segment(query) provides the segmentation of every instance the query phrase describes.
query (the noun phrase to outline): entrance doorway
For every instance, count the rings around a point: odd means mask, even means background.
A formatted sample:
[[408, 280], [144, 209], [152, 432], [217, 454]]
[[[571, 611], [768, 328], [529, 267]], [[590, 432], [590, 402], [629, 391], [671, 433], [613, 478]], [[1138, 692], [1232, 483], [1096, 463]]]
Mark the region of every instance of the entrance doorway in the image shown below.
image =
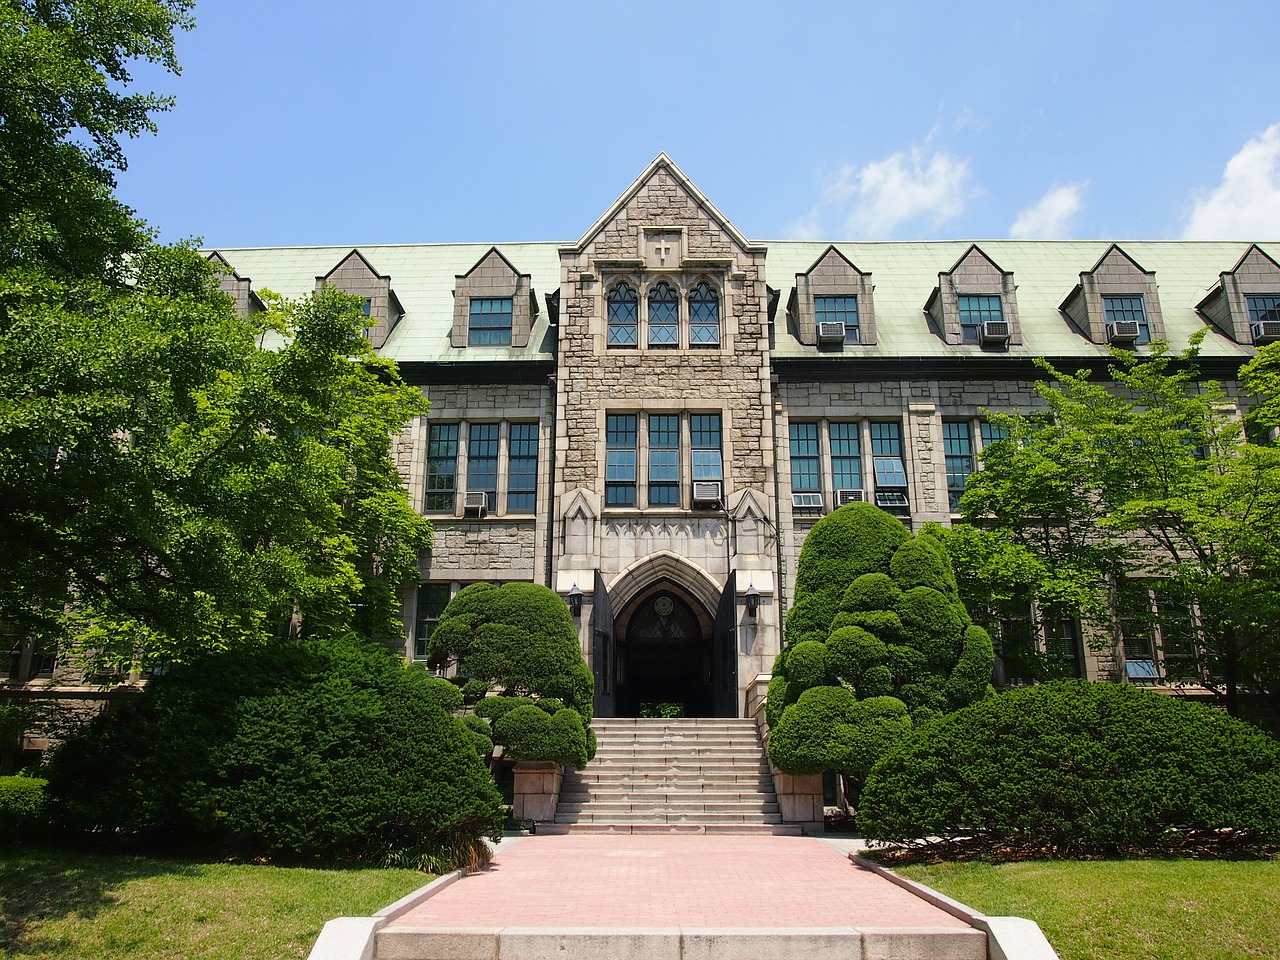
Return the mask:
[[714, 717], [712, 622], [696, 599], [672, 582], [660, 582], [634, 599], [618, 617], [615, 624], [617, 648], [617, 715], [633, 717], [656, 711], [672, 712], [673, 707], [660, 705], [679, 705], [684, 717]]

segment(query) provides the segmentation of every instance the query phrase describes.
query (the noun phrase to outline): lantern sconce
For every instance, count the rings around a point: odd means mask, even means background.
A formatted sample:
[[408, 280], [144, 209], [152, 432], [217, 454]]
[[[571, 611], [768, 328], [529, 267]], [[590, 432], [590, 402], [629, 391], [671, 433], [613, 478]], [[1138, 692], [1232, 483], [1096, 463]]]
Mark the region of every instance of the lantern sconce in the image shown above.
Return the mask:
[[758, 610], [760, 603], [761, 595], [752, 583], [748, 588], [744, 596], [746, 610], [749, 617], [753, 619], [757, 617]]
[[575, 582], [567, 596], [567, 603], [572, 617], [577, 618], [580, 616], [583, 602], [583, 592]]

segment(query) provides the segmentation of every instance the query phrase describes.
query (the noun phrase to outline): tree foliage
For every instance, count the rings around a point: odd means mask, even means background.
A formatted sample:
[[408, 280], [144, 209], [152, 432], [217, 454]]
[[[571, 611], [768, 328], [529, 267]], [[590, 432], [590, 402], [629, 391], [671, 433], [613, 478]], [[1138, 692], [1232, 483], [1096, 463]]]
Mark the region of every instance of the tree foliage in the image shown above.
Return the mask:
[[[1094, 382], [1085, 371], [1069, 374], [1040, 362], [1052, 382], [1036, 386], [1046, 409], [1033, 415], [991, 415], [1009, 435], [984, 451], [983, 470], [971, 477], [961, 504], [972, 527], [951, 534], [948, 542], [978, 592], [997, 602], [1019, 588], [1035, 598], [1046, 615], [1078, 616], [1117, 630], [1111, 619], [1115, 592], [1128, 579], [1150, 579], [1173, 604], [1197, 611], [1194, 657], [1181, 679], [1203, 682], [1236, 714], [1241, 691], [1280, 695], [1280, 596], [1273, 587], [1280, 565], [1280, 452], [1246, 442], [1243, 427], [1220, 383], [1202, 378], [1195, 366], [1199, 339], [1177, 357], [1159, 342], [1147, 357], [1116, 350], [1106, 382]], [[1273, 347], [1268, 347], [1242, 372], [1245, 387], [1268, 398], [1280, 384]], [[1263, 402], [1260, 423], [1270, 424], [1272, 402]]]

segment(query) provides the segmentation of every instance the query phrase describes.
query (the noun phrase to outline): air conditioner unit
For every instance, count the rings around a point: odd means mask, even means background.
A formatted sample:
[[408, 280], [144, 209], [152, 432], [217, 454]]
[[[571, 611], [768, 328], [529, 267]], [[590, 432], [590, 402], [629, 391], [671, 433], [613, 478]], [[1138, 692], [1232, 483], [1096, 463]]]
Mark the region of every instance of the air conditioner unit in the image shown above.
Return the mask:
[[845, 338], [845, 324], [841, 321], [825, 321], [818, 324], [818, 339], [820, 343], [843, 343]]
[[1000, 320], [989, 320], [982, 323], [980, 334], [981, 342], [986, 343], [1007, 343], [1011, 337], [1011, 328], [1008, 321]]
[[693, 481], [692, 499], [695, 504], [717, 504], [721, 501], [722, 491], [720, 481]]
[[902, 508], [909, 507], [909, 502], [905, 493], [898, 491], [877, 491], [875, 496], [876, 506], [884, 508]]
[[1107, 325], [1107, 337], [1109, 343], [1131, 343], [1137, 340], [1140, 334], [1139, 321], [1129, 320], [1124, 321], [1116, 321]]
[[1280, 321], [1260, 321], [1252, 324], [1251, 329], [1254, 344], [1263, 344], [1280, 341]]
[[817, 492], [792, 493], [793, 508], [807, 510], [821, 510], [824, 505], [822, 494]]
[[485, 491], [467, 491], [464, 493], [463, 506], [465, 515], [472, 515], [483, 518], [487, 509], [487, 495]]
[[858, 502], [865, 502], [865, 491], [858, 489], [840, 489], [836, 491], [836, 502], [838, 507], [851, 503]]

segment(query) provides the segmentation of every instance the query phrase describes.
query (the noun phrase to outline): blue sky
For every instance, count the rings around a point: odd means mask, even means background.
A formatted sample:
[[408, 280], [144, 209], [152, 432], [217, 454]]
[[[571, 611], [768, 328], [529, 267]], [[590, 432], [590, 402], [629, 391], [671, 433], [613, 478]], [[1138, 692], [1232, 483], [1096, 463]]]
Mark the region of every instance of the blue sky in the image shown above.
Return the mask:
[[326, 0], [207, 0], [196, 7], [197, 29], [179, 37], [180, 78], [139, 68], [138, 83], [178, 98], [156, 135], [130, 143], [119, 195], [168, 240], [200, 236], [209, 246], [475, 241], [574, 240], [662, 150], [751, 238], [901, 239], [1030, 237], [1280, 239], [1280, 3], [1260, 2], [877, 3], [651, 2], [372, 2], [363, 6]]

